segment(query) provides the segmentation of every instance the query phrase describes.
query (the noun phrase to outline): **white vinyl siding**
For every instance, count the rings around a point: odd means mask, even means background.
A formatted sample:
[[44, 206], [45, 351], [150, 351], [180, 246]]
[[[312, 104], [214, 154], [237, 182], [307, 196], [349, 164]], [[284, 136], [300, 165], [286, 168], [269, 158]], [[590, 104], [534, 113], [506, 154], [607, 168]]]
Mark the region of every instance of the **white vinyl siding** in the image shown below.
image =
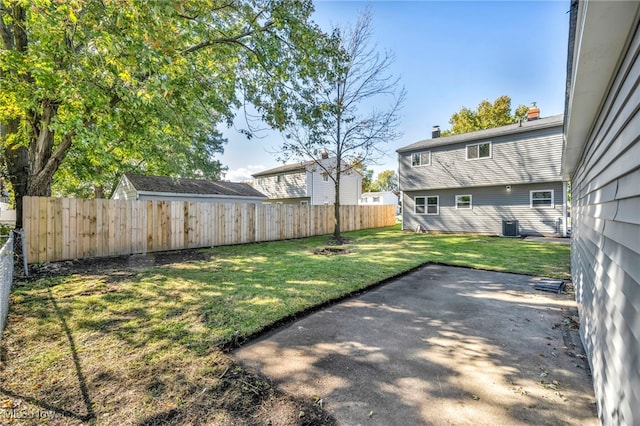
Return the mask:
[[466, 159], [471, 160], [487, 158], [492, 158], [491, 142], [483, 142], [481, 143], [470, 144], [466, 145]]
[[456, 209], [471, 209], [472, 207], [472, 196], [470, 195], [456, 195], [455, 198], [455, 203]]
[[425, 166], [427, 166], [431, 164], [431, 152], [429, 151], [423, 151], [425, 152], [413, 153], [412, 156], [412, 167]]
[[553, 208], [554, 206], [554, 190], [537, 190], [535, 191], [530, 191], [530, 206], [533, 208], [542, 208], [546, 207]]

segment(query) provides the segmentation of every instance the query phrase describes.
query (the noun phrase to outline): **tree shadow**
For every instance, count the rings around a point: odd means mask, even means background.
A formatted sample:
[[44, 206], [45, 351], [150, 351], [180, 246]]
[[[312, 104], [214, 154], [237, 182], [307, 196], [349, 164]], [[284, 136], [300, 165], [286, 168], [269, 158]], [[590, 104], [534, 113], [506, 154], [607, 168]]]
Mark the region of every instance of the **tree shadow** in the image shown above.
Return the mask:
[[65, 334], [73, 362], [79, 388], [86, 412], [85, 414], [78, 413], [55, 405], [43, 400], [24, 395], [20, 395], [0, 385], [0, 393], [15, 398], [21, 399], [43, 409], [62, 416], [74, 418], [83, 422], [89, 421], [96, 418], [92, 403], [87, 386], [86, 380], [82, 370], [82, 367], [73, 335], [63, 314], [50, 289], [47, 289], [48, 301], [52, 306], [58, 321], [62, 328]]
[[456, 269], [456, 277], [450, 275], [450, 268], [434, 265], [415, 273], [402, 284], [392, 283], [378, 290], [324, 310], [273, 332], [233, 352], [236, 359], [268, 376], [285, 391], [299, 396], [323, 398], [327, 407], [341, 422], [350, 424], [372, 421], [377, 424], [439, 424], [476, 422], [486, 424], [535, 423], [540, 424], [598, 424], [587, 361], [576, 355], [584, 355], [576, 330], [569, 330], [562, 326], [563, 317], [574, 313], [570, 296], [542, 295], [533, 291], [531, 279], [504, 274]]

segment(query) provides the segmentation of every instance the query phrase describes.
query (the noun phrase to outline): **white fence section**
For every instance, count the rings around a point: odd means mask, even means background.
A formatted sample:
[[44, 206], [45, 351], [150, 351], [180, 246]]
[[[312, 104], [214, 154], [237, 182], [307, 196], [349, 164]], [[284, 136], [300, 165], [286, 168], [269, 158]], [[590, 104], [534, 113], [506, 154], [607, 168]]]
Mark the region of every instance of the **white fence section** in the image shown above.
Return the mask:
[[14, 240], [13, 233], [11, 233], [8, 239], [0, 251], [0, 340], [4, 329], [5, 323], [7, 317], [9, 305], [9, 300], [13, 279], [13, 269], [14, 265], [13, 252], [13, 244]]

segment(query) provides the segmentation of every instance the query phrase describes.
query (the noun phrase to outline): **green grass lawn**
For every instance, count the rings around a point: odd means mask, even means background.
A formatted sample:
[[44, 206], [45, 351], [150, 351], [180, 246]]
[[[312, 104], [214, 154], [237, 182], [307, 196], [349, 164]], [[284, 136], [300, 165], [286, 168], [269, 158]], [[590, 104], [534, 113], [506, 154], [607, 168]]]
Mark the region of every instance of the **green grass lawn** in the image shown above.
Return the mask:
[[[222, 347], [259, 331], [281, 319], [391, 277], [427, 262], [434, 262], [475, 268], [563, 278], [569, 278], [569, 246], [481, 236], [431, 235], [400, 232], [397, 227], [347, 233], [349, 255], [313, 255], [313, 250], [327, 246], [327, 236], [306, 239], [206, 249], [206, 260], [186, 262], [136, 271], [118, 271], [96, 275], [74, 275], [18, 284], [13, 291], [8, 325], [1, 344], [0, 401], [6, 409], [18, 405], [35, 410], [51, 409], [57, 415], [47, 419], [48, 423], [61, 424], [93, 418], [97, 423], [112, 424], [143, 423], [162, 413], [215, 413], [207, 421], [217, 423], [242, 421], [227, 398], [234, 399], [230, 379], [240, 374], [221, 351]], [[255, 389], [240, 387], [247, 392], [256, 394]]]

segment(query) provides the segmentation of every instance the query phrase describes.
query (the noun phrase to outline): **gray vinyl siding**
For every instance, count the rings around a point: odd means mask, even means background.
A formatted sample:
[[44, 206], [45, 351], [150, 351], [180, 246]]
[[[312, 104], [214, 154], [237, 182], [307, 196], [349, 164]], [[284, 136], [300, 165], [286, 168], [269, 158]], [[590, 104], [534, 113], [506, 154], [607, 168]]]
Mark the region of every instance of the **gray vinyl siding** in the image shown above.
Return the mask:
[[580, 315], [580, 333], [590, 361], [601, 420], [605, 424], [640, 424], [640, 313], [640, 114], [640, 65], [638, 57], [640, 53], [640, 36], [636, 33], [612, 84], [576, 169], [572, 176], [572, 273]]
[[[459, 187], [467, 187], [509, 184], [520, 184], [561, 180], [562, 138], [562, 124], [555, 127], [540, 129], [509, 135], [503, 135], [488, 139], [481, 139], [451, 144], [418, 149], [414, 151], [399, 153], [400, 190], [405, 191]], [[491, 142], [491, 157], [472, 160], [466, 160], [466, 145], [480, 142]], [[411, 167], [411, 153], [431, 150], [431, 165]]]
[[[403, 192], [403, 229], [414, 230], [419, 225], [422, 230], [433, 232], [447, 232], [462, 233], [467, 232], [493, 234], [502, 234], [502, 220], [518, 220], [520, 235], [556, 235], [562, 232], [562, 221], [564, 197], [562, 181], [547, 183], [541, 183], [526, 185], [511, 185], [511, 190], [507, 190], [505, 185], [486, 187], [409, 191]], [[423, 215], [414, 213], [416, 196], [439, 196], [439, 215]], [[530, 207], [530, 190], [554, 190], [554, 207]], [[472, 195], [472, 209], [455, 209], [455, 195]]]

